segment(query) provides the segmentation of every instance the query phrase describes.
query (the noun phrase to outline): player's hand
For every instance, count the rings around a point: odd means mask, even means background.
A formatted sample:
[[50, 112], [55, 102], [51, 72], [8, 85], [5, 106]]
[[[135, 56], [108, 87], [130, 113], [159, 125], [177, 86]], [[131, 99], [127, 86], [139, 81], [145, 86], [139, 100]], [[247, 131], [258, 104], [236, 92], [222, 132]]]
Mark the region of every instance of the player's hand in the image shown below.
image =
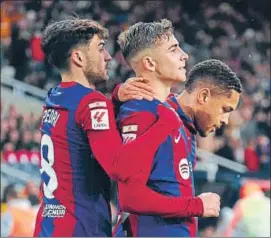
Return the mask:
[[134, 78], [129, 78], [125, 83], [121, 85], [118, 91], [118, 97], [121, 102], [124, 102], [132, 99], [136, 99], [140, 100], [145, 99], [151, 101], [153, 100], [154, 96], [154, 90], [147, 84], [147, 80], [142, 78], [143, 77], [132, 77]]
[[220, 197], [218, 194], [209, 192], [210, 193], [203, 193], [198, 196], [202, 201], [203, 203], [203, 217], [218, 217], [220, 212]]
[[160, 123], [162, 121], [163, 123], [171, 128], [172, 128], [173, 131], [178, 131], [181, 125], [181, 120], [177, 113], [174, 110], [174, 109], [169, 108], [161, 104], [159, 105], [158, 106], [157, 110], [158, 114]]

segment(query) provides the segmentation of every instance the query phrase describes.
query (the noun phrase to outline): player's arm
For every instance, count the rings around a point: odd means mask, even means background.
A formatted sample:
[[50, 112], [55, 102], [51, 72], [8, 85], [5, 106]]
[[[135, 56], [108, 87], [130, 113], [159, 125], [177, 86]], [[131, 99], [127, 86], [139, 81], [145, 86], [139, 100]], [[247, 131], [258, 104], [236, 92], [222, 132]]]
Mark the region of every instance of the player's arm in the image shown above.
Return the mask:
[[[123, 146], [122, 140], [117, 129], [115, 119], [112, 102], [102, 95], [102, 94], [95, 92], [84, 97], [80, 103], [76, 112], [76, 121], [81, 128], [87, 133], [88, 138], [91, 149], [95, 157], [109, 176], [115, 180], [124, 180], [142, 170], [150, 171], [153, 155], [161, 143], [174, 128], [178, 128], [178, 121], [174, 118], [175, 114], [170, 115], [166, 112], [163, 116], [163, 110], [169, 111], [164, 107], [161, 108], [160, 113], [161, 115], [151, 128], [135, 140]], [[167, 122], [171, 119], [171, 123]], [[145, 166], [150, 166], [147, 168], [143, 167]]]
[[[150, 171], [143, 171], [143, 170], [138, 173], [124, 182], [119, 182], [118, 184], [120, 205], [123, 211], [138, 214], [155, 215], [159, 215], [163, 217], [186, 217], [201, 216], [203, 213], [203, 205], [201, 199], [196, 197], [188, 197], [184, 198], [165, 196], [154, 191], [147, 187], [146, 182], [148, 179]], [[130, 141], [139, 137], [155, 123], [155, 117], [152, 113], [146, 112], [137, 112], [132, 114], [128, 117], [124, 117], [121, 121], [120, 126], [124, 143], [130, 143]], [[147, 168], [151, 167], [149, 160], [141, 163], [145, 163], [144, 167]], [[156, 151], [149, 155], [154, 158]], [[126, 158], [130, 161], [130, 158]], [[158, 136], [156, 135], [152, 137]]]
[[113, 101], [114, 99], [118, 101], [123, 102], [134, 99], [145, 99], [151, 101], [153, 100], [155, 93], [151, 86], [148, 85], [148, 80], [141, 77], [134, 77], [127, 79], [127, 81], [126, 82], [122, 84], [118, 84], [115, 88], [112, 93], [112, 97]]
[[166, 218], [173, 217], [199, 217], [203, 215], [203, 204], [202, 200], [198, 197], [180, 197], [166, 196], [159, 193], [147, 187], [147, 185], [141, 181], [137, 181], [133, 178], [126, 183], [118, 182], [119, 199], [120, 205], [123, 211], [135, 214], [148, 215], [158, 215]]

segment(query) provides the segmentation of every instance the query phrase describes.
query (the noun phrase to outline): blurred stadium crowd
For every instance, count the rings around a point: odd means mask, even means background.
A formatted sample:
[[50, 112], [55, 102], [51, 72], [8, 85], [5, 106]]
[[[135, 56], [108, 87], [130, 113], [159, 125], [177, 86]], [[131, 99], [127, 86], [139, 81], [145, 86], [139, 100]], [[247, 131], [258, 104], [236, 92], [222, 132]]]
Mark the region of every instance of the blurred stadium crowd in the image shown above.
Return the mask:
[[[129, 25], [139, 21], [152, 21], [156, 19], [167, 18], [174, 23], [176, 37], [180, 43], [181, 48], [189, 54], [188, 70], [197, 62], [210, 58], [216, 58], [224, 61], [235, 71], [242, 81], [244, 86], [244, 93], [238, 109], [234, 112], [228, 127], [219, 131], [214, 135], [208, 138], [198, 138], [198, 147], [245, 165], [252, 172], [270, 174], [270, 121], [271, 117], [270, 106], [270, 24], [268, 20], [268, 1], [235, 1], [228, 3], [217, 1], [178, 1], [179, 3], [171, 1], [39, 1], [6, 1], [1, 3], [1, 70], [7, 72], [11, 77], [46, 90], [59, 81], [59, 73], [49, 65], [40, 47], [42, 29], [51, 21], [67, 19], [76, 14], [81, 18], [91, 18], [98, 21], [109, 29], [110, 37], [106, 45], [113, 58], [111, 64], [110, 81], [105, 85], [100, 86], [103, 91], [109, 95], [114, 86], [132, 76], [131, 70], [124, 60], [116, 41], [118, 34]], [[5, 99], [1, 99], [1, 163], [7, 163], [31, 173], [37, 174], [39, 161], [39, 118], [33, 114], [18, 114], [15, 105], [6, 106]], [[37, 184], [30, 183], [19, 193], [7, 182], [5, 186], [1, 183], [1, 190], [7, 190], [17, 198], [26, 199], [31, 205], [38, 205], [38, 200]], [[176, 85], [173, 92], [180, 93], [183, 85]], [[2, 202], [7, 202], [7, 194], [2, 194]]]

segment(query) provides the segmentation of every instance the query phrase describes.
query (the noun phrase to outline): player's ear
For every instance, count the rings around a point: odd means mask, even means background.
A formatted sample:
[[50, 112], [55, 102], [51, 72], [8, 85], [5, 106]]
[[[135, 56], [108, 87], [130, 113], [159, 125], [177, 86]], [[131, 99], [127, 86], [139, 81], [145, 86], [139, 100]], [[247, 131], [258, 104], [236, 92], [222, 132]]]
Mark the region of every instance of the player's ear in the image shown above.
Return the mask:
[[153, 57], [147, 56], [146, 56], [142, 58], [142, 61], [141, 59], [144, 68], [152, 72], [154, 72], [155, 71], [156, 63], [152, 58]]
[[85, 59], [82, 51], [78, 50], [73, 50], [71, 54], [71, 58], [72, 62], [78, 66], [79, 67], [83, 67]]
[[203, 88], [199, 89], [199, 90], [197, 94], [197, 99], [199, 103], [200, 104], [202, 105], [208, 102], [211, 96], [211, 92], [209, 88]]

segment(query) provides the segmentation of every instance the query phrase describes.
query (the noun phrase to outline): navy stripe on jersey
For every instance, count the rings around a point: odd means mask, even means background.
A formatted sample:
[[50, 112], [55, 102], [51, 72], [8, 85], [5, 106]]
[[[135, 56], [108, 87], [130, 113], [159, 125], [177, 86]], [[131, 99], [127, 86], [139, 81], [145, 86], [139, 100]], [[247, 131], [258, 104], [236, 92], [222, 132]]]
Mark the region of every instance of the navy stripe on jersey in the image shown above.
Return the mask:
[[[160, 145], [153, 162], [151, 173], [148, 180], [147, 185], [154, 190], [160, 193], [165, 195], [176, 196], [181, 196], [179, 188], [179, 184], [175, 175], [174, 169], [173, 150], [172, 143], [172, 139], [169, 135], [165, 142], [164, 142]], [[162, 174], [162, 179], [161, 177]]]

